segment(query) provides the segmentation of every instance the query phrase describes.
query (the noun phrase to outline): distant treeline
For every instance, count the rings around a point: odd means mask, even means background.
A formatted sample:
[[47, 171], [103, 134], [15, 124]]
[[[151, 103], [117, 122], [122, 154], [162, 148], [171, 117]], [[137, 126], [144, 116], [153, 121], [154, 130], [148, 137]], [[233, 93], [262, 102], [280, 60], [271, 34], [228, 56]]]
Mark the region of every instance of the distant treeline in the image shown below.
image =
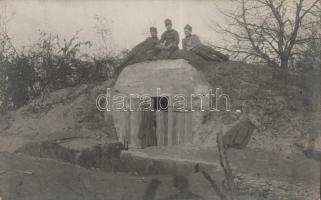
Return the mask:
[[9, 109], [16, 109], [24, 105], [32, 99], [40, 96], [52, 91], [80, 84], [98, 81], [103, 81], [113, 77], [114, 68], [120, 63], [125, 53], [115, 56], [104, 55], [96, 56], [86, 54], [79, 51], [85, 46], [91, 47], [92, 43], [88, 41], [79, 41], [77, 33], [69, 40], [59, 38], [59, 36], [44, 32], [40, 32], [39, 40], [28, 47], [18, 50], [12, 45], [10, 37], [6, 34], [0, 34], [0, 94], [1, 112], [5, 112]]
[[[10, 109], [16, 109], [26, 104], [33, 99], [47, 94], [52, 91], [85, 83], [104, 81], [115, 77], [115, 69], [121, 64], [128, 54], [127, 49], [116, 55], [111, 55], [103, 51], [95, 55], [91, 55], [81, 52], [86, 47], [92, 47], [91, 41], [80, 41], [77, 32], [71, 39], [62, 39], [57, 35], [45, 32], [41, 32], [37, 41], [28, 47], [18, 50], [14, 47], [9, 36], [5, 31], [0, 34], [0, 113], [5, 113]], [[301, 53], [300, 59], [296, 61], [297, 70], [296, 72], [320, 70], [321, 68], [319, 39], [305, 43], [306, 48]], [[276, 74], [279, 74], [281, 68], [275, 66]], [[103, 41], [107, 42], [104, 36]], [[290, 68], [285, 70], [292, 70]]]

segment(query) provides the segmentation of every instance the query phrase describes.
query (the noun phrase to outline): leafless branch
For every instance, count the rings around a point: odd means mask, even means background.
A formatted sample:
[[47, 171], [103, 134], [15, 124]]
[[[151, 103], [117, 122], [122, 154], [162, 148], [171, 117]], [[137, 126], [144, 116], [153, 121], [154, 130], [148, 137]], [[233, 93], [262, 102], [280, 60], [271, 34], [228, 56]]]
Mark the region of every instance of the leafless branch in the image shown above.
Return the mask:
[[230, 43], [223, 49], [238, 56], [242, 59], [247, 61], [260, 60], [272, 66], [284, 68], [288, 68], [290, 60], [294, 60], [293, 56], [293, 52], [300, 50], [299, 46], [310, 41], [315, 39], [316, 37], [309, 33], [316, 26], [316, 22], [321, 20], [320, 14], [318, 15], [315, 13], [321, 13], [320, 8], [321, 0], [313, 0], [313, 2], [306, 0], [299, 0], [294, 2], [290, 0], [231, 0], [234, 4], [238, 4], [238, 11], [230, 12], [221, 13], [231, 21], [226, 28], [219, 25], [211, 27], [212, 29], [229, 36]]

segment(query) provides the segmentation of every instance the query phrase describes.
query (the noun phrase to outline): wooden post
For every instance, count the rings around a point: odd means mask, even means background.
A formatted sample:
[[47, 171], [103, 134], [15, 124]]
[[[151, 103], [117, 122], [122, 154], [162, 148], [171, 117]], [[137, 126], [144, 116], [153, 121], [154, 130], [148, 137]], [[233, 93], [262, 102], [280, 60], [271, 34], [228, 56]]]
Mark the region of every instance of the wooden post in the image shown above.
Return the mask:
[[177, 112], [177, 135], [178, 141], [177, 139], [177, 144], [181, 144], [185, 143], [185, 114], [187, 113], [183, 112]]
[[126, 141], [130, 144], [132, 143], [131, 134], [130, 136], [131, 124], [131, 119], [130, 115], [131, 117], [131, 112], [125, 112], [126, 118], [126, 123], [127, 121], [126, 126], [126, 130], [125, 128], [126, 132], [125, 133], [126, 137]]
[[168, 128], [167, 132], [168, 146], [174, 145], [173, 144], [173, 139], [172, 141], [173, 137], [172, 133], [173, 131], [173, 115], [172, 108], [169, 104], [168, 109]]
[[223, 132], [221, 129], [217, 134], [217, 145], [219, 153], [220, 164], [221, 166], [224, 170], [225, 178], [229, 192], [230, 196], [230, 199], [233, 199], [234, 189], [234, 183], [233, 176], [231, 168], [229, 164], [229, 161], [227, 157], [225, 148], [223, 142]]
[[141, 122], [142, 114], [142, 112], [132, 111], [130, 115], [131, 115], [130, 118], [131, 124], [130, 128], [131, 146], [134, 147], [140, 147], [141, 145], [140, 139], [138, 138], [139, 130], [139, 126]]
[[166, 111], [162, 112], [164, 117], [163, 120], [164, 126], [163, 130], [164, 138], [164, 145], [168, 145], [168, 116], [169, 116], [168, 112], [164, 112]]
[[179, 126], [178, 121], [178, 112], [172, 111], [172, 145], [177, 145], [178, 143], [178, 124]]
[[185, 122], [184, 127], [185, 125], [184, 130], [184, 143], [192, 143], [192, 138], [193, 140], [192, 135], [192, 112], [185, 112], [185, 119], [184, 124]]
[[157, 137], [157, 145], [160, 146], [165, 145], [165, 136], [167, 132], [167, 112], [161, 111], [155, 111], [156, 113], [156, 119], [157, 131], [156, 129]]

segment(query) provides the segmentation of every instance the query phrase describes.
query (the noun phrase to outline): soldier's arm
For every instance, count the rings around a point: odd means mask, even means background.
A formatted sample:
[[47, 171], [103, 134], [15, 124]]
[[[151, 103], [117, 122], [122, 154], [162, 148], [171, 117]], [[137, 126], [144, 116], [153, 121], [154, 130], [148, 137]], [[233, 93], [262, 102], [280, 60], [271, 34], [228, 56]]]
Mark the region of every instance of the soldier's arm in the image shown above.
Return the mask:
[[134, 47], [133, 46], [132, 51], [135, 51], [141, 48], [146, 44], [147, 40], [146, 38], [145, 40], [141, 42]]
[[159, 43], [163, 43], [165, 41], [164, 34], [164, 32], [161, 36], [161, 40], [160, 38]]
[[179, 42], [179, 38], [180, 40], [178, 32], [176, 30], [175, 33], [175, 43], [178, 47]]
[[194, 35], [193, 40], [195, 45], [197, 46], [202, 44], [202, 43], [198, 35]]
[[182, 42], [182, 46], [184, 50], [187, 50], [186, 42], [183, 38]]

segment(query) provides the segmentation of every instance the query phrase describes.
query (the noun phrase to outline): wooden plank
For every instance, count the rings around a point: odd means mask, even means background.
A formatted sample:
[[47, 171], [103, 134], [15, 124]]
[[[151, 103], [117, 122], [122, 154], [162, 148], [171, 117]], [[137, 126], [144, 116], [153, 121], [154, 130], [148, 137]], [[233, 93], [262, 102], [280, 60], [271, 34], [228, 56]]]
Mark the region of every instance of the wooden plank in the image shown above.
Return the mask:
[[192, 143], [192, 112], [186, 112], [184, 116], [185, 116], [185, 122], [184, 126], [185, 124], [184, 133], [184, 143]]
[[179, 138], [178, 131], [179, 126], [178, 121], [179, 113], [177, 112], [172, 112], [172, 117], [173, 115], [172, 122], [172, 145], [177, 145], [178, 143], [178, 136]]
[[130, 118], [129, 116], [130, 122], [130, 128], [129, 132], [130, 138], [130, 143], [129, 147], [140, 148], [141, 146], [141, 142], [138, 136], [139, 132], [140, 125], [142, 117], [142, 113], [137, 111], [136, 110], [140, 101], [140, 99], [136, 98], [131, 98], [130, 100], [131, 108], [129, 108], [135, 111], [129, 111], [130, 113]]
[[126, 113], [125, 112], [113, 111], [112, 110], [113, 114], [114, 120], [116, 128], [118, 141], [119, 141], [123, 143], [124, 140], [126, 136], [125, 134], [126, 132], [126, 126], [125, 124], [127, 123], [125, 119], [126, 115]]
[[164, 132], [164, 145], [168, 145], [168, 130], [167, 132], [168, 128], [168, 119], [169, 113], [166, 111], [161, 111], [163, 114]]
[[178, 112], [178, 120], [177, 127], [178, 125], [177, 130], [178, 140], [178, 144], [184, 144], [185, 142], [185, 117], [186, 113], [184, 112]]
[[138, 136], [139, 132], [139, 125], [141, 124], [142, 114], [141, 112], [131, 112], [130, 119], [130, 136], [131, 140], [130, 147], [133, 147], [137, 148], [141, 147], [141, 142]]
[[156, 118], [155, 111], [142, 111], [142, 119], [140, 125], [138, 137], [139, 137], [142, 143], [142, 148], [144, 148], [150, 146], [156, 146], [157, 144], [156, 130], [155, 128], [156, 122]]
[[161, 121], [162, 123], [162, 116], [160, 112], [156, 111], [156, 121], [157, 125], [156, 129], [157, 143], [158, 146], [162, 146], [163, 144], [163, 136], [164, 136], [162, 132], [162, 128], [163, 128]]
[[121, 139], [126, 143], [123, 145], [126, 145], [128, 141], [128, 145], [131, 144], [130, 139], [130, 112], [120, 112], [122, 120], [122, 123], [124, 127], [123, 130], [123, 137], [125, 137]]
[[133, 143], [131, 141], [130, 133], [131, 127], [131, 122], [130, 118], [131, 112], [123, 112], [125, 116], [125, 136], [126, 140], [128, 143], [129, 144]]
[[158, 146], [163, 146], [168, 142], [166, 141], [165, 140], [165, 136], [167, 141], [167, 112], [161, 111], [157, 111], [156, 113], [156, 117], [157, 131], [156, 129], [157, 140]]
[[168, 146], [174, 145], [173, 144], [172, 140], [173, 136], [172, 132], [173, 130], [173, 116], [172, 107], [170, 106], [168, 106], [168, 129], [167, 134], [168, 132], [167, 136]]

